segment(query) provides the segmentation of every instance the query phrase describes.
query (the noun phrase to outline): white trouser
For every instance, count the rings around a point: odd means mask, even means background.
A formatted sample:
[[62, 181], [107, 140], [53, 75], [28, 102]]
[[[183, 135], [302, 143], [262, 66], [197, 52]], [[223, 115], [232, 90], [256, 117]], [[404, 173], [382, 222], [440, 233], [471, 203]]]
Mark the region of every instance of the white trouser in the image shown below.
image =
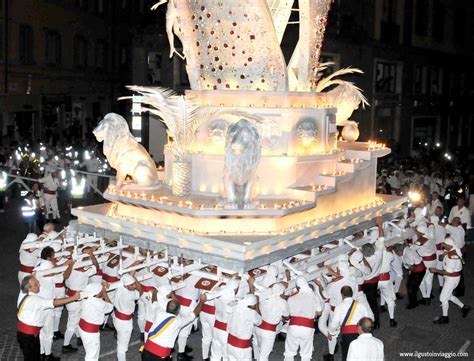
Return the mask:
[[[329, 331], [328, 325], [329, 325], [331, 317], [332, 317], [333, 313], [331, 310], [331, 307], [329, 303], [325, 303], [324, 306], [321, 316], [318, 319], [318, 328], [322, 334], [326, 337], [328, 337]], [[334, 354], [337, 343], [337, 337], [332, 337], [331, 341], [328, 338], [328, 350], [329, 354], [333, 355]]]
[[[54, 332], [60, 331], [59, 330], [59, 326], [61, 317], [64, 307], [65, 306], [61, 306], [59, 307], [55, 307], [54, 310]], [[61, 298], [65, 298], [66, 296], [64, 287], [60, 287], [62, 288], [55, 288], [55, 293], [54, 295], [56, 299]]]
[[79, 327], [78, 327], [80, 319], [80, 302], [76, 301], [65, 305], [68, 312], [68, 316], [65, 334], [64, 337], [64, 347], [70, 344], [71, 339], [74, 334], [79, 335]]
[[51, 218], [54, 219], [60, 218], [59, 210], [58, 205], [57, 194], [53, 195], [47, 194], [45, 193], [43, 197], [45, 205], [47, 219], [51, 214]]
[[215, 320], [215, 315], [210, 314], [203, 312], [200, 313], [200, 318], [202, 334], [202, 358], [205, 359], [209, 357], [209, 353], [212, 340], [212, 336], [213, 328]]
[[398, 293], [401, 285], [402, 279], [403, 281], [403, 276], [395, 276], [393, 279], [393, 288], [395, 293]]
[[144, 300], [145, 291], [140, 298], [139, 298], [137, 303], [138, 307], [137, 316], [137, 323], [141, 334], [145, 332], [144, 330], [146, 322], [146, 308], [145, 304], [146, 300]]
[[432, 260], [434, 261], [424, 261], [425, 267], [426, 267], [426, 271], [422, 281], [419, 287], [420, 290], [423, 298], [430, 298], [431, 294], [434, 275], [433, 273], [429, 271], [429, 268], [434, 267], [435, 267], [437, 263], [436, 260]]
[[285, 345], [284, 360], [287, 361], [293, 361], [295, 356], [298, 354], [298, 348], [300, 348], [299, 352], [302, 361], [310, 361], [311, 359], [314, 347], [313, 344], [314, 333], [314, 329], [302, 326], [291, 325], [288, 328]]
[[454, 290], [458, 285], [460, 280], [460, 276], [454, 277], [448, 276], [444, 276], [444, 285], [442, 291], [440, 295], [440, 301], [442, 306], [442, 310], [443, 316], [448, 316], [449, 304], [449, 300], [461, 308], [465, 305], [456, 297], [452, 294]]
[[100, 352], [100, 332], [94, 333], [90, 333], [79, 329], [79, 333], [82, 340], [85, 352], [85, 356], [84, 361], [98, 361]]
[[[88, 175], [86, 176], [87, 180], [85, 188], [86, 193], [87, 192], [89, 192], [91, 188], [91, 184], [92, 185], [96, 188], [97, 188], [98, 180], [98, 176], [94, 175]], [[94, 189], [93, 186], [92, 189]]]
[[230, 361], [252, 361], [252, 349], [251, 347], [245, 348], [245, 349], [232, 346], [232, 345], [228, 344], [227, 347], [227, 360]]
[[120, 320], [115, 315], [111, 318], [113, 319], [113, 324], [116, 330], [117, 334], [117, 361], [126, 361], [126, 352], [127, 352], [131, 336], [133, 329], [133, 319], [129, 320]]
[[228, 333], [220, 329], [214, 327], [212, 333], [213, 337], [211, 347], [211, 361], [220, 361], [221, 359], [225, 361], [227, 360], [227, 343]]
[[381, 301], [381, 305], [387, 304], [390, 319], [394, 319], [395, 300], [396, 298], [395, 293], [393, 289], [393, 284], [391, 280], [388, 280], [384, 281], [379, 281], [378, 284], [378, 288], [380, 291]]
[[[179, 333], [177, 343], [178, 341], [178, 353], [184, 353], [187, 341], [188, 338], [191, 333], [192, 327], [193, 327], [193, 323], [191, 321], [191, 323], [182, 328]], [[187, 312], [192, 312], [192, 309], [189, 307], [185, 307], [181, 306], [181, 311], [179, 312], [183, 312], [183, 314]]]
[[53, 309], [48, 309], [43, 311], [44, 315], [44, 324], [41, 330], [39, 335], [40, 343], [40, 350], [41, 354], [50, 355], [52, 347], [54, 331], [54, 313]]
[[[437, 254], [436, 268], [439, 269], [443, 269], [443, 261], [441, 260], [439, 260], [439, 256], [443, 254], [443, 251], [437, 251], [436, 256]], [[442, 287], [443, 287], [444, 283], [444, 276], [440, 274], [438, 274], [438, 278], [439, 286]]]
[[31, 275], [31, 273], [30, 273], [19, 271], [18, 274], [18, 279], [21, 286], [21, 283], [24, 277]]
[[277, 333], [274, 331], [265, 330], [258, 327], [255, 327], [255, 338], [257, 346], [254, 349], [258, 361], [268, 361], [271, 353], [273, 349]]

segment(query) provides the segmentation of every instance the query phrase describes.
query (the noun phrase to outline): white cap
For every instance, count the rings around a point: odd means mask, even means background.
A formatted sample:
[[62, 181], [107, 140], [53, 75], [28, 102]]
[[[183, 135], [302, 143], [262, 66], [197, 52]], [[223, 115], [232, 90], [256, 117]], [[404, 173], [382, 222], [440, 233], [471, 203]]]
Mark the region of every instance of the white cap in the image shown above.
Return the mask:
[[428, 235], [428, 230], [426, 226], [422, 224], [421, 224], [417, 226], [416, 231], [424, 235]]
[[125, 286], [129, 286], [135, 283], [135, 279], [131, 276], [128, 274], [124, 274], [121, 279], [122, 284]]
[[81, 292], [81, 298], [84, 298], [96, 296], [98, 294], [102, 291], [102, 285], [99, 283], [89, 283], [83, 292]]
[[49, 246], [56, 252], [60, 252], [62, 249], [62, 242], [60, 241], [53, 241]]
[[34, 270], [35, 271], [42, 271], [51, 269], [54, 267], [52, 263], [50, 261], [46, 260], [40, 260], [39, 265], [38, 263]]
[[38, 236], [34, 233], [29, 233], [26, 237], [22, 242], [22, 244], [35, 242], [38, 238]]

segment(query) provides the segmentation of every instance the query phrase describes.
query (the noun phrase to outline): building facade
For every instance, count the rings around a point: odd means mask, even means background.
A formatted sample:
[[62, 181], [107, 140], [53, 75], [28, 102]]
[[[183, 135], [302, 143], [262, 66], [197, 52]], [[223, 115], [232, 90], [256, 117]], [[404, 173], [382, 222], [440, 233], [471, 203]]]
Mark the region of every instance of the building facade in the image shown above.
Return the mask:
[[8, 145], [13, 141], [34, 141], [38, 139], [64, 139], [77, 142], [90, 136], [90, 131], [104, 113], [112, 110], [124, 113], [127, 106], [117, 102], [117, 97], [125, 93], [125, 85], [131, 82], [131, 27], [141, 22], [145, 9], [145, 0], [122, 0], [118, 1], [98, 0], [0, 0], [0, 126], [3, 144]]

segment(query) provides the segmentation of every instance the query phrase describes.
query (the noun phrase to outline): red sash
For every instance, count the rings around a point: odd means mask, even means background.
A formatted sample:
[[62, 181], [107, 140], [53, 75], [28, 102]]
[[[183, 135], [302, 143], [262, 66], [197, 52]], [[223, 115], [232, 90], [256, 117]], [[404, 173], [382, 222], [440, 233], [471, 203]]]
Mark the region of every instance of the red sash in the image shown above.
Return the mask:
[[227, 323], [222, 322], [216, 319], [214, 325], [214, 327], [223, 331], [227, 331]]
[[64, 288], [64, 283], [55, 283], [55, 288]]
[[115, 317], [121, 320], [127, 321], [132, 319], [133, 317], [133, 313], [131, 314], [126, 314], [119, 311], [115, 308], [114, 307], [114, 311]]
[[263, 319], [261, 323], [258, 327], [259, 328], [270, 331], [276, 332], [276, 331], [278, 324], [272, 324], [265, 321]]
[[341, 333], [344, 334], [357, 334], [358, 332], [358, 326], [356, 325], [348, 325], [346, 326], [342, 326], [341, 329]]
[[426, 256], [422, 256], [423, 261], [432, 261], [436, 260], [436, 254], [431, 254], [433, 255]]
[[210, 305], [206, 304], [204, 304], [202, 308], [202, 312], [212, 315], [215, 315], [215, 306]]
[[151, 291], [156, 287], [150, 286], [140, 285], [142, 286], [142, 288], [143, 292], [147, 292]]
[[188, 307], [192, 304], [192, 300], [186, 298], [179, 295], [175, 295], [176, 298], [179, 302], [181, 306]]
[[238, 348], [245, 349], [251, 347], [251, 339], [241, 339], [237, 337], [230, 334], [229, 333], [227, 342], [231, 345]]
[[17, 330], [22, 333], [24, 334], [31, 335], [37, 337], [39, 334], [42, 327], [28, 325], [19, 320], [18, 321]]
[[364, 284], [374, 284], [378, 283], [379, 280], [379, 276], [376, 276], [372, 278], [364, 281]]
[[81, 318], [79, 324], [79, 326], [83, 331], [91, 333], [98, 333], [100, 330], [101, 325], [93, 324], [86, 321]]
[[144, 328], [145, 332], [147, 332], [148, 333], [151, 328], [153, 324], [153, 322], [148, 321], [147, 320]]
[[384, 272], [379, 275], [379, 281], [386, 281], [390, 280], [390, 273], [388, 272]]
[[413, 266], [414, 267], [410, 270], [413, 272], [416, 273], [422, 272], [426, 270], [426, 268], [423, 262], [422, 262], [418, 264]]
[[102, 276], [103, 280], [105, 280], [107, 282], [112, 283], [120, 281], [120, 278], [103, 273]]
[[43, 191], [45, 194], [51, 195], [55, 195], [56, 193], [56, 191], [52, 191], [48, 189], [45, 188]]
[[66, 291], [66, 295], [70, 297], [74, 296], [78, 291], [73, 290], [71, 289], [67, 289]]
[[103, 274], [103, 273], [101, 269], [97, 269], [96, 272], [96, 276], [101, 276], [102, 278]]
[[436, 245], [436, 250], [441, 250], [442, 249], [442, 245], [443, 244], [439, 243], [437, 244]]
[[456, 277], [461, 276], [461, 272], [459, 271], [457, 272], [452, 272], [447, 274], [447, 276], [452, 277]]
[[155, 343], [150, 340], [147, 340], [145, 344], [145, 345], [144, 349], [153, 354], [157, 356], [162, 358], [166, 358], [170, 356], [171, 354], [172, 348], [164, 347], [161, 346]]
[[314, 319], [307, 318], [303, 317], [295, 316], [291, 316], [289, 324], [290, 326], [294, 325], [297, 326], [301, 326], [310, 328], [314, 328]]
[[31, 274], [33, 272], [34, 268], [33, 266], [27, 266], [20, 264], [19, 271], [26, 273], [30, 273]]

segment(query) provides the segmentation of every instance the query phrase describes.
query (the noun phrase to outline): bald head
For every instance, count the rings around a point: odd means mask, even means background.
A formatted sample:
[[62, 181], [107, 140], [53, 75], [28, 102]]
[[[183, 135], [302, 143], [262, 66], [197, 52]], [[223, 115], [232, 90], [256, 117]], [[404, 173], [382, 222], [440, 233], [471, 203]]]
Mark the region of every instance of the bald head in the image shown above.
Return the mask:
[[359, 334], [367, 333], [371, 333], [373, 328], [373, 322], [370, 318], [366, 317], [362, 317], [359, 321], [358, 324]]

